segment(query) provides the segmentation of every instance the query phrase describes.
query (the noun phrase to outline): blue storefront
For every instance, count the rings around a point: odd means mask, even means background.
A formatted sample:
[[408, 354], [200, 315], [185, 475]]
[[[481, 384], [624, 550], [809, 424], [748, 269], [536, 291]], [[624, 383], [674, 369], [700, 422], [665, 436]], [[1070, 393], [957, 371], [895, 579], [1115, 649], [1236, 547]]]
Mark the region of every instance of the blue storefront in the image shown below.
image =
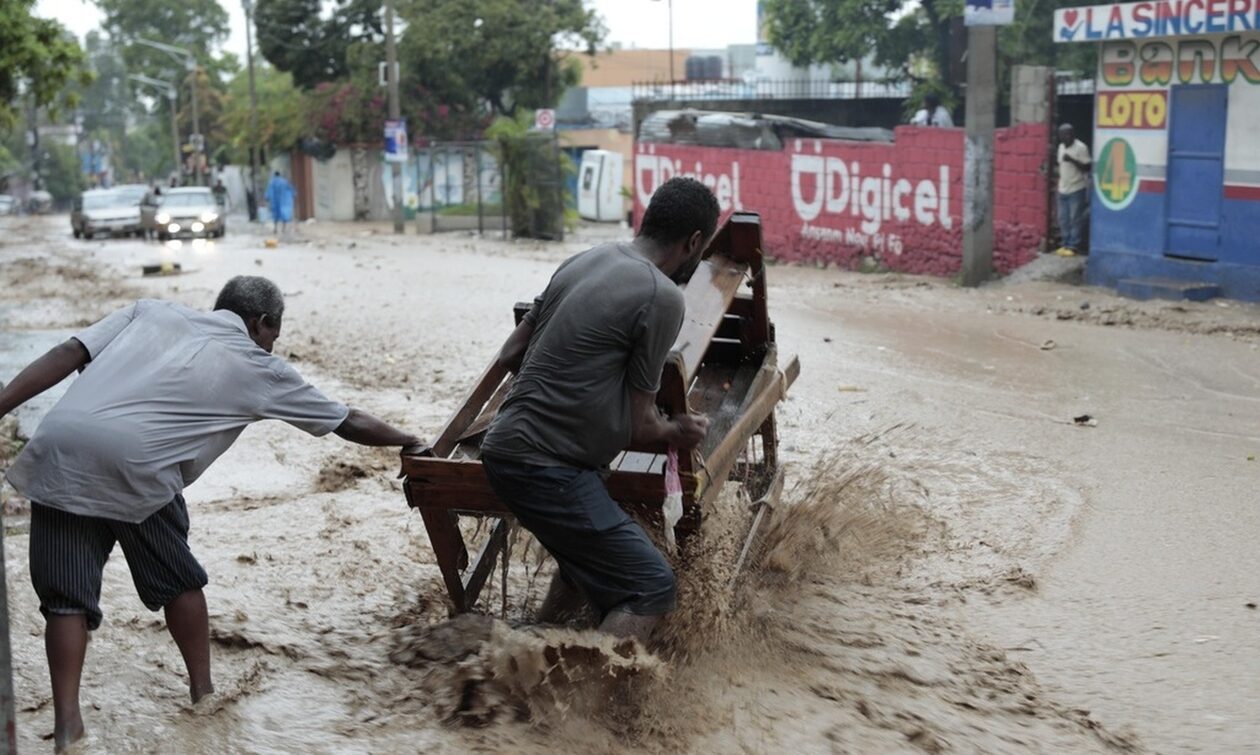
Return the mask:
[[1087, 281], [1137, 295], [1208, 297], [1214, 295], [1260, 301], [1260, 30], [1260, 0], [1165, 0], [1057, 10], [1054, 33], [1057, 42], [1090, 42], [1100, 44], [1096, 85], [1090, 239]]

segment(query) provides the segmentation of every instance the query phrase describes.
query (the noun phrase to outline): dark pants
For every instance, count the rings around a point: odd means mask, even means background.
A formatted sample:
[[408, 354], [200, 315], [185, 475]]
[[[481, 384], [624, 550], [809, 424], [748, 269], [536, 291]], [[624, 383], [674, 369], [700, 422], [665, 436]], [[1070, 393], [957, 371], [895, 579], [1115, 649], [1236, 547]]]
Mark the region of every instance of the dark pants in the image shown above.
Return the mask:
[[1062, 246], [1075, 251], [1081, 251], [1083, 232], [1083, 226], [1086, 216], [1087, 189], [1082, 189], [1076, 192], [1058, 195], [1058, 218], [1062, 242]]
[[139, 596], [149, 611], [160, 610], [184, 592], [204, 588], [208, 580], [206, 573], [188, 547], [189, 518], [183, 497], [177, 495], [173, 501], [138, 524], [75, 514], [32, 502], [30, 545], [30, 572], [43, 614], [85, 614], [90, 631], [98, 628], [103, 617], [99, 604], [103, 569], [116, 542], [121, 545]]
[[676, 593], [675, 573], [644, 531], [609, 495], [597, 471], [566, 467], [543, 467], [485, 458], [482, 464], [493, 489], [520, 523], [552, 554], [565, 578], [575, 585], [600, 612], [602, 617], [614, 610], [645, 616], [661, 615], [674, 610]]

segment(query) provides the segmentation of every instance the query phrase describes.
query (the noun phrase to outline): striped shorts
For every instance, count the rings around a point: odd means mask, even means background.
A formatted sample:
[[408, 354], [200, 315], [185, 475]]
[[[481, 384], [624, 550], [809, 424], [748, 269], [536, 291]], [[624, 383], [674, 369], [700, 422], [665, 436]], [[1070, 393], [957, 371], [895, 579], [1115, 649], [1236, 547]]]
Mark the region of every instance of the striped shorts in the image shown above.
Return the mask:
[[121, 545], [139, 596], [149, 610], [158, 611], [184, 592], [203, 588], [207, 584], [208, 576], [188, 547], [189, 518], [183, 496], [177, 495], [170, 503], [141, 522], [135, 523], [78, 515], [32, 502], [30, 545], [30, 573], [43, 615], [86, 615], [89, 630], [99, 628], [102, 618], [99, 602], [104, 567], [116, 542]]

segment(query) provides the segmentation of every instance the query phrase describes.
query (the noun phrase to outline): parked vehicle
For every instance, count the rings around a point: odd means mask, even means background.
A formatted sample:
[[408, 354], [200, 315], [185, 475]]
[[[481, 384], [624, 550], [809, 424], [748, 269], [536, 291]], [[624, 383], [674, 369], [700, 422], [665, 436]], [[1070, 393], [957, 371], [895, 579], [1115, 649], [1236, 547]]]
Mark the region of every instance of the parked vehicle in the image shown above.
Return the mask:
[[170, 188], [156, 198], [156, 206], [143, 208], [145, 216], [151, 218], [148, 228], [160, 240], [181, 236], [203, 236], [209, 238], [224, 236], [226, 229], [225, 218], [210, 189], [205, 187]]
[[112, 235], [142, 235], [139, 201], [132, 193], [118, 191], [114, 189], [97, 189], [87, 191], [75, 199], [72, 206], [71, 218], [72, 232], [75, 238], [92, 238], [99, 233], [106, 233]]
[[0, 216], [13, 214], [17, 213], [18, 203], [15, 198], [10, 195], [4, 194], [0, 194]]

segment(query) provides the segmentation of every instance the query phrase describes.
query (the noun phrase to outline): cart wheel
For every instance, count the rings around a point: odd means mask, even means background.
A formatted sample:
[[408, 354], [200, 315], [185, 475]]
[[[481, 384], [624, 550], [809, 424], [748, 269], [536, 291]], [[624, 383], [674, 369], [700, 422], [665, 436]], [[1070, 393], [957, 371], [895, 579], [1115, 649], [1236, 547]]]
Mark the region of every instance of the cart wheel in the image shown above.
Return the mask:
[[79, 239], [82, 235], [80, 230], [77, 229], [73, 229], [72, 231], [74, 239]]

